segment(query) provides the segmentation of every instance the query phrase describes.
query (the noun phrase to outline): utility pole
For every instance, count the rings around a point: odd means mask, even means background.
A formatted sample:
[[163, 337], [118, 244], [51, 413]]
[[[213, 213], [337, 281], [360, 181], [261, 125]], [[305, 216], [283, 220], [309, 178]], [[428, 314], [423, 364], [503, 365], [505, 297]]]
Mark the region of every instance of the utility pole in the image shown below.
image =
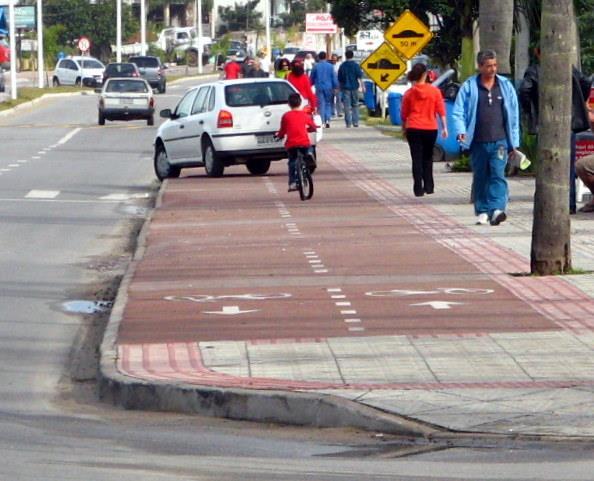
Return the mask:
[[141, 55], [145, 56], [147, 52], [146, 31], [146, 0], [140, 0], [140, 4], [141, 36]]
[[271, 48], [271, 43], [270, 20], [270, 4], [271, 0], [265, 0], [265, 24], [266, 46], [266, 55], [270, 63], [272, 61]]
[[196, 17], [198, 37], [198, 53], [197, 57], [198, 73], [201, 74], [203, 73], [202, 56], [203, 58], [203, 39], [202, 16], [202, 0], [196, 0], [195, 6], [196, 10]]
[[15, 12], [15, 0], [9, 0], [9, 19], [10, 27], [9, 25], [10, 47], [10, 55], [11, 63], [10, 67], [11, 71], [11, 97], [13, 100], [17, 100], [16, 63], [17, 62], [16, 55]]
[[116, 60], [119, 64], [122, 60], [122, 0], [116, 0]]
[[45, 84], [44, 73], [45, 73], [44, 60], [43, 27], [42, 0], [37, 0], [37, 42], [38, 64], [38, 88], [44, 88]]

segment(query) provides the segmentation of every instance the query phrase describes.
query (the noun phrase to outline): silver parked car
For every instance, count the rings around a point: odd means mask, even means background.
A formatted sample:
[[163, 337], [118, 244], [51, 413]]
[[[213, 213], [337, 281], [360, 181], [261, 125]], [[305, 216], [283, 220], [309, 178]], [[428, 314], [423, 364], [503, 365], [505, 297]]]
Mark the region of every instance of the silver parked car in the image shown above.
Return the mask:
[[118, 78], [116, 77], [107, 79], [102, 89], [95, 89], [99, 93], [98, 112], [98, 125], [104, 125], [106, 120], [135, 120], [139, 119], [146, 120], [148, 125], [154, 125], [154, 100], [153, 91], [150, 86], [144, 79], [138, 78]]
[[[249, 172], [256, 175], [266, 174], [272, 162], [287, 157], [282, 141], [273, 136], [279, 128], [282, 115], [289, 110], [288, 96], [296, 91], [293, 86], [285, 80], [269, 78], [251, 78], [234, 80], [221, 80], [193, 87], [182, 97], [173, 111], [169, 109], [162, 110], [160, 116], [169, 119], [159, 127], [154, 143], [154, 165], [156, 176], [161, 180], [170, 177], [178, 177], [182, 168], [204, 166], [208, 177], [221, 177], [226, 166], [245, 164]], [[316, 136], [312, 133], [311, 140], [314, 146]]]

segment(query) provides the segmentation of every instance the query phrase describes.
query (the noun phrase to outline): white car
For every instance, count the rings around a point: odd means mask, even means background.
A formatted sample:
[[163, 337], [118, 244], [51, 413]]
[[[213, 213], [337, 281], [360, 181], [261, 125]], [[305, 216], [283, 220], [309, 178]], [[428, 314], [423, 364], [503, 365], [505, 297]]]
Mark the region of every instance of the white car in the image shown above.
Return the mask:
[[125, 78], [113, 77], [107, 79], [105, 83], [101, 89], [95, 89], [99, 93], [98, 112], [98, 125], [105, 125], [105, 120], [134, 120], [141, 119], [146, 120], [149, 126], [154, 124], [154, 108], [155, 104], [154, 100], [153, 91], [147, 81], [141, 78]]
[[[181, 99], [174, 110], [166, 109], [160, 112], [161, 117], [169, 119], [158, 128], [154, 143], [154, 167], [156, 175], [160, 180], [179, 176], [182, 168], [204, 166], [208, 177], [221, 177], [226, 166], [245, 164], [249, 172], [255, 175], [263, 175], [268, 171], [272, 161], [284, 159], [287, 155], [282, 141], [273, 136], [279, 128], [282, 115], [289, 110], [288, 96], [296, 91], [293, 86], [285, 80], [270, 78], [249, 78], [234, 80], [221, 80], [192, 87]], [[315, 145], [316, 135], [311, 133], [310, 140]]]
[[52, 85], [55, 87], [61, 85], [88, 85], [90, 86], [101, 85], [105, 68], [105, 65], [96, 58], [85, 56], [74, 56], [59, 60], [56, 66], [52, 79]]

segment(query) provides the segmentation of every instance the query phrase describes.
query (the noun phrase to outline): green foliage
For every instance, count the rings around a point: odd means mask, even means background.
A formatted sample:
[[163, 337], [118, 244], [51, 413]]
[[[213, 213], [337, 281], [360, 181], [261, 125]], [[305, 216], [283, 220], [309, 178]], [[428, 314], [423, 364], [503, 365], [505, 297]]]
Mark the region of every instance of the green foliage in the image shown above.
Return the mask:
[[44, 58], [46, 66], [49, 68], [53, 67], [57, 61], [58, 54], [63, 48], [60, 40], [65, 34], [66, 26], [60, 24], [59, 24], [44, 28], [43, 42], [44, 44]]
[[307, 13], [321, 12], [325, 12], [327, 3], [323, 0], [310, 0], [306, 2], [298, 0], [291, 0], [289, 3], [290, 7], [287, 12], [280, 15], [285, 27], [299, 26], [300, 30], [304, 32], [306, 8], [307, 8]]
[[580, 4], [577, 8], [578, 22], [580, 34], [582, 70], [590, 74], [594, 72], [594, 0], [583, 0], [576, 3]]
[[256, 29], [261, 23], [262, 13], [255, 10], [260, 0], [249, 0], [244, 4], [239, 4], [235, 2], [234, 7], [219, 7], [219, 11], [221, 18], [227, 25], [228, 31], [236, 31]]
[[[116, 43], [116, 0], [98, 0], [98, 4], [90, 5], [88, 0], [45, 0], [44, 5], [44, 23], [46, 28], [58, 25], [65, 26], [56, 39], [59, 46], [75, 48], [76, 40], [82, 36], [87, 36], [91, 42], [91, 55], [107, 60], [111, 53], [111, 45]], [[122, 18], [123, 38], [129, 37], [139, 30], [138, 20], [134, 19], [129, 5], [123, 4], [122, 9]]]
[[452, 162], [449, 166], [452, 172], [472, 172], [470, 160], [470, 155], [467, 153], [466, 152]]
[[[478, 0], [418, 0], [414, 1], [404, 0], [335, 0], [330, 2], [332, 13], [339, 26], [344, 27], [346, 35], [353, 36], [358, 30], [373, 29], [385, 30], [407, 7], [424, 22], [429, 25], [427, 13], [434, 14], [440, 29], [424, 51], [442, 66], [454, 65], [462, 53], [462, 37], [472, 37], [472, 23], [478, 16]], [[384, 12], [379, 16], [374, 16], [373, 12]]]

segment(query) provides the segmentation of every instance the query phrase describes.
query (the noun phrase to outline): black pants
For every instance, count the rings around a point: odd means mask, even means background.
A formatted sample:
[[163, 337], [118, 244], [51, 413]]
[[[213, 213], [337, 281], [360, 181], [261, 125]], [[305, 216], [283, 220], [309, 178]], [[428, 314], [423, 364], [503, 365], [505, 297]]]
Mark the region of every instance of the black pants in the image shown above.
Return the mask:
[[406, 129], [406, 135], [410, 150], [412, 161], [412, 171], [414, 182], [413, 188], [415, 196], [421, 196], [425, 193], [431, 194], [434, 190], [433, 169], [433, 150], [437, 137], [437, 130]]

